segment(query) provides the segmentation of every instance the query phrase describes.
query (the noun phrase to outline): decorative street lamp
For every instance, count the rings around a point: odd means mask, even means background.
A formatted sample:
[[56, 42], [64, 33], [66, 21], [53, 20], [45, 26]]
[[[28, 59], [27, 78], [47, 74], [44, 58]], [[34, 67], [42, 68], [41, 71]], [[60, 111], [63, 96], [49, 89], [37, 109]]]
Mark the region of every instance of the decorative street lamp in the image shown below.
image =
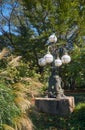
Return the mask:
[[[48, 39], [48, 50], [44, 57], [39, 59], [38, 62], [38, 64], [42, 67], [43, 67], [48, 64], [51, 64], [52, 68], [51, 74], [49, 78], [48, 87], [48, 93], [45, 97], [41, 97], [35, 98], [35, 102], [36, 110], [39, 110], [37, 111], [50, 114], [54, 114], [62, 117], [66, 117], [70, 115], [74, 110], [75, 107], [74, 98], [73, 96], [65, 96], [64, 94], [64, 90], [62, 88], [62, 81], [58, 73], [58, 69], [61, 65], [66, 64], [67, 64], [71, 61], [71, 57], [68, 54], [65, 48], [61, 47], [58, 47], [59, 44], [57, 42], [57, 36], [56, 38], [55, 34], [52, 34]], [[62, 57], [61, 55], [64, 53], [64, 54]]]
[[[49, 79], [48, 93], [48, 97], [55, 98], [55, 97], [59, 99], [66, 97], [64, 94], [64, 92], [61, 86], [62, 82], [62, 81], [58, 74], [57, 73], [57, 68], [61, 66], [63, 64], [68, 64], [71, 60], [71, 58], [68, 54], [65, 48], [64, 49], [64, 54], [60, 59], [59, 54], [59, 48], [57, 48], [57, 43], [56, 45], [57, 40], [57, 36], [56, 38], [55, 34], [51, 34], [53, 35], [49, 36], [48, 41], [49, 42], [47, 54], [42, 58], [41, 57], [38, 61], [38, 64], [43, 67], [44, 66], [47, 64], [51, 64], [52, 66], [52, 70], [51, 75]], [[57, 59], [56, 57], [57, 54]]]

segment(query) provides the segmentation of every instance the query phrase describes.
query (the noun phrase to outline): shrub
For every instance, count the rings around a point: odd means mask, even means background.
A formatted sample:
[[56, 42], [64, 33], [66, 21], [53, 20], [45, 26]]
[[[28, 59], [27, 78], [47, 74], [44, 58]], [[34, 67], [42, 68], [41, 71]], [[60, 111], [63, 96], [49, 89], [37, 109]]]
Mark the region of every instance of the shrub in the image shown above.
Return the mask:
[[73, 113], [70, 118], [69, 123], [69, 128], [70, 126], [69, 130], [85, 130], [85, 103], [79, 103], [76, 107]]
[[13, 126], [13, 118], [17, 118], [15, 117], [18, 116], [20, 113], [19, 107], [18, 109], [14, 102], [14, 100], [15, 96], [11, 88], [7, 86], [4, 84], [0, 83], [0, 129], [2, 130], [2, 126], [5, 124]]

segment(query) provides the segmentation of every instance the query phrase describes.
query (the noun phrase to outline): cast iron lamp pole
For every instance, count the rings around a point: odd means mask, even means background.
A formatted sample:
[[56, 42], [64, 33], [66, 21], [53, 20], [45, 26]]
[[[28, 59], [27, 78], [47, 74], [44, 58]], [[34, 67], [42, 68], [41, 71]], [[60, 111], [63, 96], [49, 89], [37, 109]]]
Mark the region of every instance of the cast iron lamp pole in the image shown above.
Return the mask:
[[[56, 42], [57, 42], [57, 36], [56, 38], [55, 34], [52, 34], [49, 38], [48, 40], [49, 44], [47, 53], [44, 57], [39, 59], [38, 62], [39, 65], [41, 66], [45, 66], [47, 64], [52, 64], [52, 70], [51, 75], [49, 79], [48, 93], [48, 97], [55, 98], [55, 97], [61, 99], [59, 98], [63, 98], [65, 97], [64, 92], [61, 86], [62, 82], [61, 78], [59, 76], [56, 71], [57, 71], [57, 68], [61, 66], [63, 64], [67, 64], [71, 61], [71, 57], [67, 54], [66, 49], [64, 49], [64, 53], [65, 53], [61, 58], [59, 57], [58, 50]], [[50, 49], [52, 51], [52, 55], [50, 51]], [[57, 59], [56, 57], [57, 54]]]

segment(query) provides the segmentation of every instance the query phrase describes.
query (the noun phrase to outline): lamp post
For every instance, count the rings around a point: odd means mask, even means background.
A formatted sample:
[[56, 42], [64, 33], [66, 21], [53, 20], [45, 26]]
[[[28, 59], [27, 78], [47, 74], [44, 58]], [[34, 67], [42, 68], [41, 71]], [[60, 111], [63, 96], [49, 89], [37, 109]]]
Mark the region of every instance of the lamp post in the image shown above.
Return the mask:
[[[68, 54], [66, 50], [62, 46], [60, 49], [60, 45], [58, 48], [57, 37], [54, 35], [56, 34], [54, 34], [50, 36], [48, 40], [48, 48], [47, 55], [46, 53], [42, 59], [41, 57], [38, 61], [38, 64], [43, 67], [48, 64], [51, 64], [52, 69], [51, 74], [49, 78], [48, 93], [49, 94], [44, 97], [45, 98], [41, 97], [35, 98], [35, 105], [38, 111], [41, 112], [52, 114], [55, 114], [61, 117], [66, 117], [70, 115], [70, 113], [72, 113], [73, 112], [75, 107], [74, 98], [73, 96], [65, 96], [64, 94], [64, 90], [62, 88], [62, 81], [60, 75], [59, 77], [58, 69], [61, 65], [66, 64], [67, 64], [71, 61], [71, 57]], [[59, 51], [62, 50], [64, 51]], [[62, 54], [60, 53], [63, 52]]]
[[44, 66], [48, 64], [51, 64], [52, 66], [52, 70], [51, 75], [49, 79], [48, 93], [48, 97], [53, 98], [58, 98], [60, 99], [65, 97], [64, 92], [62, 88], [62, 81], [60, 77], [57, 72], [58, 71], [58, 67], [59, 67], [63, 64], [68, 64], [71, 60], [71, 58], [68, 54], [65, 48], [62, 50], [64, 50], [64, 54], [63, 57], [62, 55], [60, 59], [59, 55], [59, 51], [58, 51], [59, 49], [57, 45], [57, 36], [56, 38], [55, 34], [51, 34], [53, 35], [49, 36], [48, 40], [49, 46], [48, 44], [48, 49], [47, 53], [44, 57], [39, 59], [38, 62], [39, 65], [43, 67]]

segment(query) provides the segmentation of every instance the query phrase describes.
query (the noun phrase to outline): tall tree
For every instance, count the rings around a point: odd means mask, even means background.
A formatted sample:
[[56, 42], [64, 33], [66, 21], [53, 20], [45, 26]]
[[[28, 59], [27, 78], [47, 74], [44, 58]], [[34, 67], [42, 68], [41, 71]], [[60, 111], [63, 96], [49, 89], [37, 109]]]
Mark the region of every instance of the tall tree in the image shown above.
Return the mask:
[[82, 42], [85, 31], [84, 30], [85, 26], [84, 25], [85, 18], [84, 13], [85, 13], [84, 8], [85, 8], [85, 4], [83, 0], [82, 1], [78, 0], [73, 1], [71, 0], [69, 2], [66, 0], [67, 1], [61, 0], [51, 0], [53, 1], [47, 0], [40, 1], [42, 0], [38, 0], [33, 1], [29, 0], [24, 0], [25, 6], [26, 8], [24, 9], [27, 17], [28, 17], [30, 23], [32, 28], [34, 28], [34, 30], [36, 34], [36, 38], [34, 39], [35, 45], [36, 48], [36, 41], [37, 43], [37, 47], [39, 48], [41, 47], [43, 51], [45, 44], [46, 40], [47, 42], [47, 38], [51, 33], [55, 32], [58, 38], [58, 42], [61, 44], [67, 44], [68, 48], [74, 46], [71, 44], [77, 43], [75, 44], [80, 45]]
[[[32, 28], [33, 28], [35, 33], [36, 33], [36, 36], [32, 39], [34, 48], [35, 48], [35, 52], [37, 56], [38, 57], [43, 54], [46, 50], [45, 44], [48, 38], [48, 37], [51, 33], [55, 33], [57, 35], [59, 44], [63, 48], [64, 46], [69, 50], [75, 49], [74, 45], [76, 44], [80, 49], [85, 48], [85, 44], [84, 46], [85, 40], [85, 27], [84, 23], [85, 19], [85, 4], [84, 0], [81, 1], [79, 0], [72, 1], [72, 0], [67, 1], [67, 0], [46, 0], [34, 0], [36, 1], [30, 0], [23, 0], [24, 4], [25, 8], [24, 8], [26, 16], [28, 17], [30, 23]], [[75, 51], [75, 58], [77, 54]], [[72, 61], [74, 65], [74, 61], [72, 59]], [[70, 69], [71, 71], [71, 68]]]
[[[40, 57], [46, 52], [47, 48], [45, 43], [46, 43], [50, 34], [55, 33], [58, 38], [58, 44], [59, 42], [61, 48], [65, 47], [69, 50], [71, 50], [74, 48], [74, 44], [75, 44], [80, 47], [84, 47], [85, 28], [84, 24], [85, 18], [85, 2], [82, 0], [83, 1], [77, 0], [73, 1], [71, 0], [67, 1], [61, 0], [42, 0], [44, 1], [38, 0], [34, 0], [36, 1], [30, 0], [22, 0], [24, 4], [22, 5], [21, 1], [18, 1], [11, 0], [7, 1], [4, 1], [0, 6], [1, 15], [0, 13], [1, 20], [0, 23], [0, 28], [3, 35], [0, 39], [2, 47], [5, 46], [11, 46], [14, 50], [13, 52], [17, 55], [22, 55], [26, 60], [24, 61], [28, 61], [30, 62], [30, 66], [31, 68], [35, 68], [36, 66], [41, 69], [38, 64], [37, 62], [39, 57]], [[4, 10], [2, 9], [8, 10], [6, 14]]]

